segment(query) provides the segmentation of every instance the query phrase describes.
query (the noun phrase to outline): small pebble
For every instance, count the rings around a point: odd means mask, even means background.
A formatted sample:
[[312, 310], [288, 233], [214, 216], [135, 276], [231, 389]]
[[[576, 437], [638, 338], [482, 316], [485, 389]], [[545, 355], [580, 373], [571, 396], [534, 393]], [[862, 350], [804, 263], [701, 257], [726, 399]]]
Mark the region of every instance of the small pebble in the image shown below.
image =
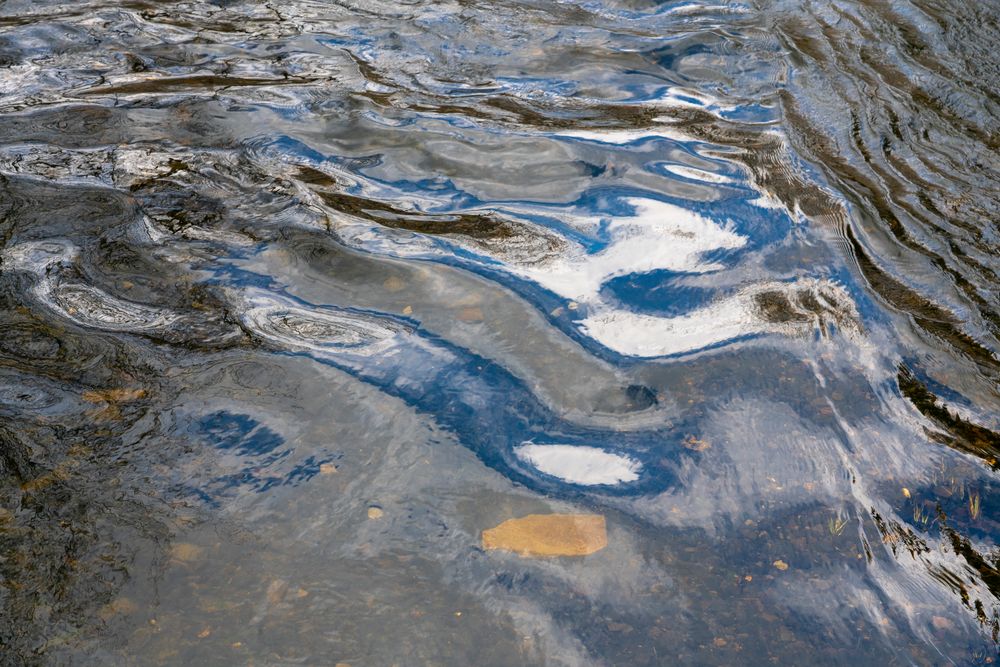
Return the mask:
[[171, 550], [171, 555], [173, 559], [183, 562], [190, 562], [198, 559], [204, 549], [196, 545], [188, 543], [176, 543]]
[[383, 287], [387, 290], [391, 292], [398, 292], [406, 287], [406, 283], [398, 277], [393, 276], [387, 279], [383, 283]]
[[483, 311], [478, 307], [465, 307], [460, 310], [458, 314], [458, 319], [463, 322], [471, 323], [482, 322], [484, 318]]
[[935, 629], [940, 630], [946, 630], [951, 629], [953, 625], [952, 621], [947, 618], [940, 616], [932, 616], [932, 624]]

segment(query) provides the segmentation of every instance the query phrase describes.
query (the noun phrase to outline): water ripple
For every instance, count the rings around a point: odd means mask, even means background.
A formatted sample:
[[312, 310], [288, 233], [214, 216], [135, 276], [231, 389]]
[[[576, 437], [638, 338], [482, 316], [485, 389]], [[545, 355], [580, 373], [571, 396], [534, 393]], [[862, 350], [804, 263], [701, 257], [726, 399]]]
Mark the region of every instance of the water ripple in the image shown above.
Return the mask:
[[[0, 5], [0, 558], [0, 645], [15, 663], [556, 664], [987, 664], [996, 658], [1000, 625], [996, 473], [1000, 466], [1000, 321], [997, 282], [1000, 80], [996, 2], [586, 0], [197, 2], [10, 0]], [[481, 547], [481, 532], [519, 515], [602, 513], [608, 546], [582, 559], [527, 559]]]

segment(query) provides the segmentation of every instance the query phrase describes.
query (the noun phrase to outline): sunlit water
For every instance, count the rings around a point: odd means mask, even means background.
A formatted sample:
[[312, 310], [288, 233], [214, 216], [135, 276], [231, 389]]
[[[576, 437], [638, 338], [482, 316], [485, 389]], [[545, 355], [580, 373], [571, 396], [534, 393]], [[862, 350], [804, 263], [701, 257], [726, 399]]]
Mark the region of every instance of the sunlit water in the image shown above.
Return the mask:
[[[68, 2], [7, 0], [0, 10], [0, 664], [498, 665], [987, 664], [997, 660], [1000, 600], [996, 473], [1000, 465], [1000, 228], [1000, 7], [994, 2], [919, 0], [660, 2], [398, 2], [362, 1]], [[608, 545], [587, 556], [531, 557], [484, 548], [481, 533], [511, 518], [556, 512], [604, 516]]]

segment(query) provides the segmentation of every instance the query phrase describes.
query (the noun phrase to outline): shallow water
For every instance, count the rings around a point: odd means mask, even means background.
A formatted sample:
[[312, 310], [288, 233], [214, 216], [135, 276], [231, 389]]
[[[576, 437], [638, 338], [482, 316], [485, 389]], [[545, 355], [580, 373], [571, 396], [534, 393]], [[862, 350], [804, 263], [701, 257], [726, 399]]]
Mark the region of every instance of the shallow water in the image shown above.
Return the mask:
[[[1000, 465], [1000, 228], [1000, 5], [994, 2], [841, 0], [832, 2], [401, 2], [359, 1], [71, 2], [8, 0], [0, 8], [0, 664], [531, 665], [807, 664], [990, 664], [998, 658], [1000, 599], [996, 472]], [[608, 542], [589, 555], [543, 557], [484, 548], [483, 533], [511, 519], [552, 512], [603, 516]]]

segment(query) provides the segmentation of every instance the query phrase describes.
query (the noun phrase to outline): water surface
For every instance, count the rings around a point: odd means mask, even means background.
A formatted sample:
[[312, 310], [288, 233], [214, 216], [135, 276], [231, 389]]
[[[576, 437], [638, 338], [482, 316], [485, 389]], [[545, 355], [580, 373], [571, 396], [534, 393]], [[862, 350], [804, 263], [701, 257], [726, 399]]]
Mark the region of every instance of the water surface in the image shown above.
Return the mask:
[[[326, 0], [192, 2], [7, 0], [0, 5], [0, 659], [3, 664], [490, 665], [989, 664], [998, 658], [1000, 594], [996, 480], [1000, 450], [1000, 229], [1000, 6], [991, 1], [529, 2]], [[528, 557], [483, 547], [482, 533], [510, 519], [549, 512], [604, 516], [608, 546], [583, 557]]]

